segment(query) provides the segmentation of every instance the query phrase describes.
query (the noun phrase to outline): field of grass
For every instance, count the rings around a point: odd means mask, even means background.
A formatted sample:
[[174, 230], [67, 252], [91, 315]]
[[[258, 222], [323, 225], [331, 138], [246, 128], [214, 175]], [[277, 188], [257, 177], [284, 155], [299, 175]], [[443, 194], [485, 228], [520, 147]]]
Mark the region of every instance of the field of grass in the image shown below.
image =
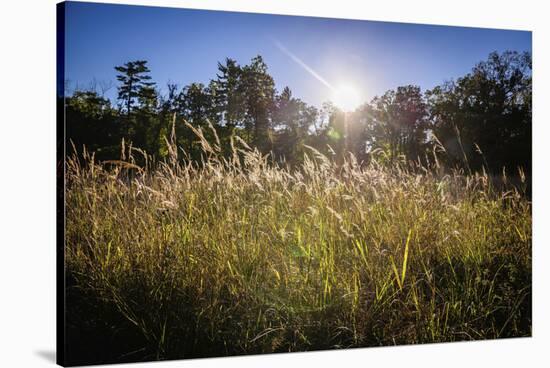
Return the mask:
[[382, 166], [374, 162], [360, 166], [351, 156], [338, 165], [311, 148], [301, 167], [289, 169], [274, 165], [241, 142], [234, 142], [232, 160], [220, 159], [218, 145], [201, 140], [206, 156], [201, 166], [176, 162], [176, 148], [169, 143], [172, 161], [137, 166], [127, 152], [139, 155], [134, 149], [125, 149], [125, 161], [97, 164], [90, 158], [67, 161], [66, 224], [67, 329], [69, 362], [116, 362], [134, 360], [183, 358], [486, 339], [531, 335], [531, 204], [522, 183], [513, 186], [500, 177], [498, 189], [488, 175], [438, 174], [436, 160], [430, 168], [404, 169], [404, 165]]

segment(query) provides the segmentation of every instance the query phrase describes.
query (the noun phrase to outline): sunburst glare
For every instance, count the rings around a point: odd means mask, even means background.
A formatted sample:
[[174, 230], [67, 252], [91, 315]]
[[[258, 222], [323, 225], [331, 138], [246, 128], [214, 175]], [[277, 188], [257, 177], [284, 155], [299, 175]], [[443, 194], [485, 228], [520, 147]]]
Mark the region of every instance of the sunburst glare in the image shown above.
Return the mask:
[[337, 107], [347, 112], [355, 110], [361, 103], [361, 97], [359, 92], [357, 88], [350, 84], [342, 84], [334, 88], [333, 94], [331, 100]]

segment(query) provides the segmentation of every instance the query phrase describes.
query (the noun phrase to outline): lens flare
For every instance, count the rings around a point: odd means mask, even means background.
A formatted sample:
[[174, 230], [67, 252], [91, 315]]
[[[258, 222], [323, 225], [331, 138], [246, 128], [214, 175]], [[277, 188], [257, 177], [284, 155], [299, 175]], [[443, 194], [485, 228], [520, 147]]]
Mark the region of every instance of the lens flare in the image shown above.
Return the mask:
[[361, 99], [362, 97], [356, 88], [350, 84], [342, 84], [337, 88], [297, 56], [285, 47], [285, 46], [275, 39], [273, 39], [275, 46], [292, 60], [305, 70], [312, 76], [325, 86], [331, 91], [332, 95], [331, 101], [339, 108], [347, 112], [353, 111], [362, 103]]

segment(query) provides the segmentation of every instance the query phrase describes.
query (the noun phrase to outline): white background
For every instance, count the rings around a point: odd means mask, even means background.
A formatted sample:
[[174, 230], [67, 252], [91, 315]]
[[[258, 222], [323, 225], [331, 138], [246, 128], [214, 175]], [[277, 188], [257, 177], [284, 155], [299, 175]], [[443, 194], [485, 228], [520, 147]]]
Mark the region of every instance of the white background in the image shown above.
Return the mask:
[[[40, 367], [53, 365], [55, 354], [55, 39], [55, 0], [19, 1], [1, 1], [0, 20], [0, 305], [0, 367]], [[549, 106], [550, 64], [549, 12], [544, 1], [516, 0], [475, 0], [445, 1], [438, 0], [366, 1], [343, 0], [322, 2], [318, 0], [171, 0], [156, 1], [113, 1], [109, 2], [302, 15], [468, 26], [533, 30], [534, 98], [534, 185], [533, 189], [534, 217], [533, 277], [534, 281], [533, 338], [479, 342], [346, 350], [314, 353], [299, 353], [139, 364], [140, 367], [216, 367], [220, 365], [232, 367], [265, 367], [298, 366], [331, 367], [345, 365], [428, 367], [509, 367], [548, 366], [550, 309], [548, 296], [550, 273], [548, 242], [550, 229], [548, 183], [550, 132]]]

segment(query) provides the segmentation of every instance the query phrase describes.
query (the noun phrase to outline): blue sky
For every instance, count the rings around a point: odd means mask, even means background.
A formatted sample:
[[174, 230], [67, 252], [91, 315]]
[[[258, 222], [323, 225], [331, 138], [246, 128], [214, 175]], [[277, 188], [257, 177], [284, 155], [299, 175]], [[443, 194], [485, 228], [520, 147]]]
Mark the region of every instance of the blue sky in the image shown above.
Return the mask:
[[[531, 51], [531, 32], [518, 31], [320, 18], [193, 10], [184, 9], [68, 2], [66, 6], [66, 77], [74, 88], [77, 84], [85, 88], [93, 80], [116, 83], [115, 66], [131, 60], [142, 59], [148, 60], [152, 78], [162, 90], [169, 81], [181, 86], [194, 82], [207, 83], [216, 76], [218, 62], [230, 57], [245, 65], [255, 55], [262, 55], [279, 90], [288, 85], [295, 96], [319, 108], [323, 102], [331, 99], [332, 91], [295, 60], [299, 59], [330, 85], [352, 84], [366, 101], [400, 85], [415, 84], [425, 90], [469, 72], [476, 63], [485, 59], [490, 52], [508, 50]], [[112, 99], [117, 95], [114, 86], [106, 95]]]

